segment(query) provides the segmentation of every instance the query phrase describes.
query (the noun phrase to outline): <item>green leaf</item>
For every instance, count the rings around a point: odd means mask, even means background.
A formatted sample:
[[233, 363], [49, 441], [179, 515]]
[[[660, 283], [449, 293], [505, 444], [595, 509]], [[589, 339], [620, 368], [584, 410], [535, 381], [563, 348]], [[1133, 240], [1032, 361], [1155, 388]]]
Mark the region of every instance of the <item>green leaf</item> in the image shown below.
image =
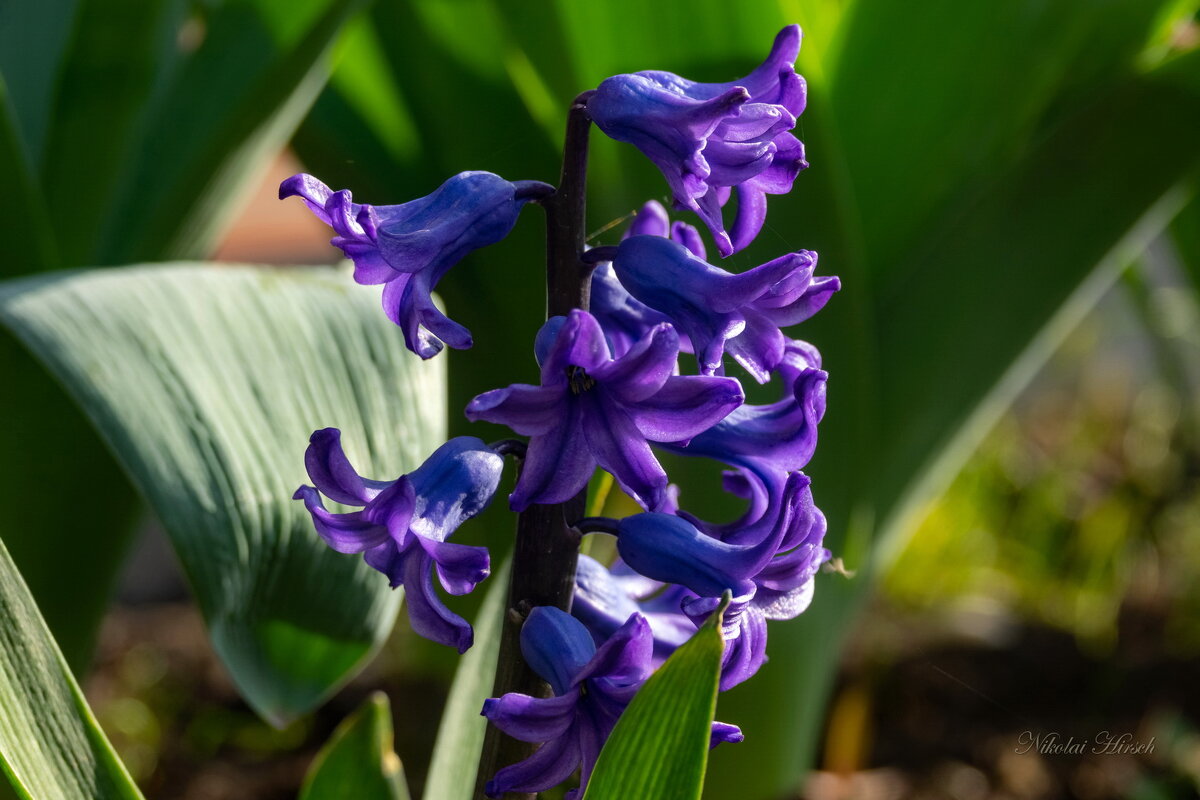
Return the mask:
[[720, 622], [728, 602], [728, 595], [719, 610], [647, 680], [623, 714], [602, 750], [585, 792], [585, 800], [699, 800], [703, 786], [716, 703], [724, 644], [720, 632]]
[[[1194, 133], [1200, 129], [1200, 81], [1193, 85], [1179, 78], [1200, 74], [1200, 51], [1165, 69], [1108, 88], [1103, 105], [1092, 106], [1059, 126], [1013, 173], [982, 197], [969, 212], [950, 215], [931, 237], [930, 245], [898, 262], [921, 292], [898, 290], [878, 298], [881, 390], [887, 398], [882, 427], [891, 434], [881, 444], [889, 468], [877, 488], [886, 509], [909, 487], [913, 468], [927, 465], [943, 451], [971, 412], [983, 403], [1007, 366], [1014, 363], [1070, 299], [1075, 298], [1086, 308], [1118, 273], [1174, 216], [1187, 194], [1171, 191], [1200, 166]], [[922, 357], [900, 367], [895, 360], [919, 347]], [[1154, 153], [1152, 158], [1131, 159], [1129, 153]], [[1120, 186], [1118, 197], [1106, 188]]]
[[87, 263], [116, 186], [136, 144], [135, 129], [148, 103], [158, 69], [166, 69], [162, 63], [163, 41], [174, 40], [180, 21], [179, 0], [80, 0], [67, 53], [58, 79], [42, 171], [44, 187], [65, 264]]
[[351, 676], [390, 631], [400, 596], [357, 557], [336, 555], [320, 541], [293, 491], [306, 480], [302, 458], [309, 433], [324, 426], [341, 427], [349, 456], [364, 475], [388, 479], [413, 468], [444, 439], [444, 358], [422, 363], [403, 348], [399, 333], [380, 311], [376, 292], [330, 270], [172, 265], [57, 274], [11, 282], [0, 289], [0, 318], [54, 373], [86, 411], [166, 527], [206, 619], [214, 645], [244, 696], [267, 720], [280, 725], [313, 707]]
[[55, 0], [51, 2], [24, 3], [8, 2], [3, 6], [3, 22], [0, 26], [0, 75], [8, 86], [21, 140], [29, 154], [31, 164], [40, 165], [55, 96], [54, 87], [60, 71], [63, 54], [70, 41], [80, 0]]
[[[61, 507], [64, 486], [71, 487], [72, 503], [88, 510], [88, 524], [78, 527], [68, 515], [52, 511], [9, 516], [0, 523], [0, 538], [4, 539], [59, 646], [78, 677], [89, 664], [96, 632], [109, 600], [117, 572], [135, 532], [135, 523], [145, 512], [134, 491], [84, 415], [59, 384], [10, 332], [0, 328], [0, 371], [6, 386], [0, 394], [0, 416], [21, 423], [0, 425], [0, 452], [22, 454], [0, 467], [0, 498], [8, 507], [47, 510]], [[71, 558], [62, 558], [63, 551], [70, 551]]]
[[133, 159], [122, 171], [123, 181], [109, 208], [96, 256], [99, 263], [122, 263], [144, 259], [191, 258], [206, 255], [216, 242], [216, 235], [237, 209], [231, 202], [262, 165], [284, 145], [327, 80], [327, 56], [337, 32], [363, 0], [307, 0], [282, 4], [265, 0], [232, 0], [219, 6], [207, 21], [202, 44], [179, 68], [146, 112], [146, 122]]
[[65, 800], [141, 800], [141, 794], [98, 725], [4, 545], [0, 541], [0, 764], [20, 797], [35, 800], [58, 798]]
[[[200, 4], [185, 0], [54, 0], [40, 3], [5, 3], [0, 14], [0, 223], [0, 275], [21, 275], [61, 266], [164, 260], [170, 252], [205, 256], [247, 182], [254, 180], [264, 160], [281, 148], [325, 79], [324, 57], [339, 28], [361, 0], [233, 0]], [[23, 421], [0, 431], [0, 448], [26, 455], [0, 472], [0, 505], [43, 507], [57, 497], [56, 484], [80, 487], [76, 499], [96, 517], [86, 529], [65, 527], [51, 515], [0, 524], [0, 529], [68, 659], [77, 670], [86, 665], [95, 626], [105, 606], [136, 515], [137, 498], [78, 412], [20, 347], [6, 337], [0, 343], [0, 365], [9, 387], [0, 396], [0, 416]], [[58, 553], [68, 547], [76, 557], [64, 565]], [[68, 598], [57, 589], [64, 580], [74, 587]]]
[[[953, 0], [932, 0], [916, 5], [887, 0], [859, 0], [851, 6], [837, 62], [829, 66], [833, 78], [828, 89], [856, 203], [871, 267], [892, 286], [910, 286], [907, 272], [895, 266], [896, 249], [911, 246], [915, 238], [928, 234], [928, 217], [958, 203], [961, 189], [1004, 174], [1015, 157], [1019, 159], [1042, 118], [1073, 110], [1080, 98], [1089, 103], [1107, 83], [1124, 78], [1136, 53], [1143, 47], [1166, 0], [1067, 0], [1030, 7], [1018, 3], [981, 2], [964, 5]], [[937, 146], [904, 146], [925, 141]], [[903, 157], [896, 157], [896, 145], [903, 147]]]
[[483, 703], [492, 693], [511, 563], [507, 562], [489, 578], [490, 585], [474, 624], [474, 645], [461, 659], [444, 709], [433, 751], [424, 796], [430, 800], [470, 800], [474, 793], [478, 764], [486, 730], [486, 720], [481, 715]]
[[1172, 224], [1171, 230], [1176, 249], [1185, 273], [1188, 277], [1195, 292], [1200, 298], [1200, 196], [1194, 196], [1188, 206], [1183, 209]]
[[[1200, 124], [1200, 92], [1192, 79], [1200, 65], [1200, 54], [1192, 53], [1150, 73], [1104, 87], [1103, 102], [1088, 104], [1052, 125], [1003, 178], [974, 187], [975, 196], [926, 225], [920, 245], [895, 253], [884, 266], [856, 261], [848, 245], [816, 247], [836, 263], [859, 264], [853, 279], [867, 281], [861, 290], [843, 274], [847, 289], [802, 330], [804, 337], [820, 345], [831, 374], [830, 411], [822, 425], [822, 444], [811, 468], [817, 501], [831, 521], [827, 545], [859, 572], [853, 581], [819, 576], [815, 602], [800, 619], [771, 628], [770, 662], [725, 705], [754, 745], [758, 767], [727, 764], [739, 756], [718, 752], [710, 787], [714, 797], [772, 798], [795, 787], [815, 752], [838, 647], [871, 585], [870, 571], [900, 549], [916, 511], [951, 478], [999, 412], [1130, 257], [1164, 226], [1186, 196], [1178, 187], [1200, 167], [1194, 132]], [[908, 281], [872, 298], [870, 274], [884, 275], [890, 265]]]
[[48, 213], [29, 158], [17, 127], [18, 123], [10, 92], [3, 75], [0, 73], [0, 186], [7, 187], [0, 197], [0, 241], [8, 243], [0, 252], [5, 256], [0, 259], [0, 274], [15, 274], [43, 269], [52, 265], [57, 259]]
[[387, 695], [377, 691], [369, 697], [360, 708], [342, 722], [315, 758], [304, 780], [298, 800], [410, 800], [401, 762], [394, 752], [392, 720]]

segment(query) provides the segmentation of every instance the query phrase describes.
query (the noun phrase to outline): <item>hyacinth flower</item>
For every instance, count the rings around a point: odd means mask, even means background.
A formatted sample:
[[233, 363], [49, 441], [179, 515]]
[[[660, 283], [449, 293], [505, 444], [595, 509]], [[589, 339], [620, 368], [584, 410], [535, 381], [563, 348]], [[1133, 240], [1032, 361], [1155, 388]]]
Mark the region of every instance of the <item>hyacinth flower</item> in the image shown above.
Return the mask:
[[[359, 476], [342, 450], [339, 429], [327, 428], [313, 432], [304, 460], [313, 486], [300, 486], [293, 498], [303, 500], [318, 533], [333, 550], [342, 553], [363, 553], [365, 562], [388, 577], [391, 587], [405, 586], [406, 605], [413, 629], [420, 635], [464, 652], [473, 642], [472, 626], [448, 609], [435, 592], [432, 580], [435, 570], [442, 587], [452, 595], [467, 594], [490, 573], [489, 554], [485, 548], [447, 542], [461, 523], [485, 509], [496, 490], [503, 466], [502, 458], [475, 437], [456, 437], [437, 449], [418, 469], [393, 481], [376, 481]], [[326, 509], [321, 495], [332, 501], [362, 509], [347, 513], [335, 513]]]
[[[615, 357], [623, 355], [655, 325], [670, 321], [668, 317], [633, 298], [619, 281], [609, 262], [599, 262], [591, 277], [591, 298], [589, 310], [599, 321]], [[680, 222], [672, 223], [666, 211], [659, 202], [652, 200], [644, 204], [635, 216], [625, 234], [625, 238], [638, 235], [668, 237], [686, 247], [699, 258], [705, 258], [705, 248], [699, 233], [693, 226]], [[692, 352], [690, 343], [685, 336], [680, 336], [681, 352]]]
[[539, 334], [540, 386], [518, 384], [479, 395], [466, 406], [467, 418], [503, 424], [530, 439], [521, 474], [509, 503], [518, 512], [534, 503], [549, 504], [567, 501], [583, 489], [598, 466], [612, 474], [623, 490], [648, 509], [661, 509], [668, 500], [667, 477], [647, 441], [685, 441], [715, 424], [745, 399], [739, 382], [731, 378], [674, 375], [680, 343], [674, 329], [665, 323], [654, 328], [628, 352], [614, 359], [597, 320], [585, 311], [575, 310], [566, 318], [551, 319]]
[[586, 626], [598, 645], [608, 639], [634, 614], [641, 614], [650, 626], [653, 642], [653, 664], [657, 667], [696, 632], [696, 625], [682, 610], [684, 601], [696, 598], [696, 594], [683, 586], [666, 584], [641, 575], [619, 561], [609, 568], [589, 556], [581, 554], [578, 561], [571, 614]]
[[354, 278], [359, 284], [383, 284], [382, 306], [390, 319], [402, 329], [408, 349], [425, 359], [434, 356], [446, 345], [461, 350], [472, 346], [471, 332], [439, 311], [430, 294], [447, 271], [473, 250], [501, 241], [512, 229], [525, 202], [546, 197], [554, 188], [537, 181], [510, 182], [490, 172], [474, 171], [455, 174], [430, 195], [397, 205], [377, 206], [353, 203], [349, 190], [334, 191], [311, 175], [298, 174], [281, 183], [279, 197], [300, 196], [319, 219], [332, 227], [337, 235], [330, 241], [354, 262]]
[[[588, 630], [570, 615], [554, 607], [534, 607], [522, 627], [520, 636], [521, 650], [529, 666], [549, 684], [554, 696], [543, 699], [513, 692], [485, 701], [482, 714], [506, 734], [523, 741], [545, 743], [529, 758], [500, 770], [486, 785], [485, 793], [494, 798], [508, 792], [536, 792], [551, 788], [567, 779], [577, 768], [581, 770], [580, 787], [566, 794], [568, 799], [580, 798], [601, 750], [621, 714], [652, 670], [652, 633], [645, 618], [635, 613], [598, 648]], [[714, 722], [710, 745], [742, 740], [741, 731], [735, 726]]]
[[649, 200], [638, 210], [624, 234], [623, 239], [639, 235], [646, 235], [670, 238], [684, 246], [699, 258], [704, 259], [706, 255], [706, 249], [698, 231], [694, 226], [678, 221], [672, 223], [665, 208], [657, 200]]
[[[515, 384], [479, 395], [465, 409], [468, 419], [503, 424], [529, 439], [486, 446], [473, 437], [452, 440], [415, 471], [390, 482], [361, 478], [346, 459], [334, 428], [314, 433], [305, 462], [314, 485], [298, 489], [320, 535], [337, 551], [357, 554], [409, 593], [409, 613], [418, 632], [463, 650], [471, 644], [472, 629], [440, 601], [432, 576], [452, 595], [468, 592], [489, 573], [487, 550], [448, 542], [458, 525], [484, 508], [497, 488], [504, 454], [522, 460], [509, 505], [519, 512], [496, 690], [482, 711], [491, 722], [478, 772], [489, 795], [536, 792], [560, 783], [578, 769], [586, 786], [605, 740], [639, 687], [720, 606], [725, 644], [719, 687], [725, 690], [752, 675], [766, 659], [767, 622], [796, 616], [813, 599], [813, 575], [829, 554], [823, 546], [825, 522], [800, 471], [811, 459], [825, 405], [825, 375], [816, 349], [781, 332], [817, 312], [840, 287], [837, 278], [815, 277], [816, 254], [801, 250], [736, 275], [709, 264], [701, 233], [652, 200], [641, 208], [618, 246], [586, 247], [587, 136], [593, 122], [609, 135], [639, 147], [665, 174], [677, 206], [699, 213], [724, 257], [750, 244], [764, 224], [767, 194], [789, 191], [804, 162], [804, 148], [792, 133], [805, 102], [805, 85], [793, 67], [801, 39], [797, 26], [781, 31], [766, 62], [740, 81], [703, 85], [663, 71], [617, 75], [575, 98], [569, 109], [560, 186], [510, 181], [488, 173], [460, 173], [428, 196], [397, 206], [366, 206], [304, 174], [283, 183], [280, 196], [298, 195], [337, 234], [333, 241], [354, 263], [357, 282], [383, 286], [383, 305], [412, 351], [427, 359], [441, 349], [470, 347], [471, 334], [438, 310], [430, 293], [450, 268], [470, 252], [506, 236], [526, 201], [535, 200], [547, 214], [547, 319], [534, 341], [540, 384]], [[724, 462], [724, 489], [747, 504], [735, 521], [713, 524], [688, 513], [655, 454], [657, 449]], [[599, 466], [646, 511], [620, 520], [582, 516], [582, 492]], [[761, 382], [778, 379], [784, 391], [776, 402], [746, 406], [740, 382], [723, 376], [726, 354]], [[578, 553], [580, 533], [614, 533], [621, 558], [608, 566]], [[738, 729], [713, 722], [711, 743], [741, 740]], [[681, 375], [679, 352], [696, 357], [701, 375]], [[736, 196], [736, 215], [727, 231], [722, 209]]]
[[827, 373], [821, 367], [820, 355], [810, 344], [796, 340], [787, 340], [783, 357], [776, 370], [784, 389], [782, 398], [768, 405], [744, 404], [707, 430], [697, 435], [685, 446], [665, 444], [666, 449], [684, 455], [713, 458], [734, 466], [750, 467], [760, 476], [769, 471], [788, 472], [805, 468], [816, 449], [818, 425], [825, 413]]
[[686, 588], [695, 595], [680, 595], [680, 609], [698, 625], [716, 608], [724, 591], [731, 591], [734, 600], [723, 618], [723, 637], [727, 640], [720, 687], [723, 691], [751, 677], [766, 660], [766, 620], [793, 618], [809, 606], [813, 593], [813, 576], [830, 555], [821, 545], [826, 530], [825, 519], [812, 500], [808, 477], [795, 471], [786, 477], [777, 511], [771, 515], [772, 526], [755, 541], [732, 543], [713, 536], [682, 516], [647, 512], [620, 520], [615, 527], [618, 549], [625, 564], [642, 576]]
[[729, 273], [695, 256], [688, 248], [672, 240], [654, 236], [633, 236], [623, 241], [613, 252], [612, 267], [620, 283], [638, 302], [667, 316], [690, 340], [703, 375], [719, 374], [726, 351], [760, 383], [765, 383], [784, 358], [787, 341], [778, 326], [796, 324], [819, 310], [841, 286], [837, 278], [813, 276], [817, 255], [806, 250], [788, 254], [740, 274]]
[[[766, 195], [788, 193], [798, 172], [807, 166], [803, 144], [791, 133], [806, 104], [806, 85], [794, 69], [802, 33], [794, 24], [780, 31], [766, 60], [744, 79], [726, 83], [698, 83], [664, 71], [649, 71], [613, 76], [602, 82], [588, 101], [588, 112], [599, 128], [613, 139], [633, 144], [663, 172], [678, 207], [696, 211], [715, 237], [719, 253], [725, 257], [747, 246], [762, 228], [766, 213]], [[731, 231], [726, 231], [721, 211], [732, 190], [738, 193], [738, 209]]]

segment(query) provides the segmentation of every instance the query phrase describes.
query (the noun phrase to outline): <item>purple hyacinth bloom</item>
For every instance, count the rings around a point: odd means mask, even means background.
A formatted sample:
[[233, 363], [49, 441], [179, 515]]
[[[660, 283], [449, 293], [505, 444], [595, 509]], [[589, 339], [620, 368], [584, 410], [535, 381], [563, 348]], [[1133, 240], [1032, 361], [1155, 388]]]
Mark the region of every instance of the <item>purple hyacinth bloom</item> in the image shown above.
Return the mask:
[[720, 539], [694, 519], [659, 513], [644, 513], [621, 520], [618, 527], [618, 549], [625, 564], [648, 578], [685, 587], [695, 595], [681, 597], [681, 610], [698, 625], [718, 606], [722, 592], [731, 591], [735, 597], [723, 620], [723, 635], [727, 641], [720, 687], [723, 691], [751, 677], [766, 659], [766, 620], [793, 618], [804, 610], [812, 600], [814, 574], [830, 554], [821, 545], [826, 529], [824, 517], [813, 503], [808, 478], [797, 471], [786, 476], [777, 504], [764, 514], [771, 527], [755, 525], [752, 539], [744, 533]]
[[[502, 731], [522, 741], [545, 743], [529, 758], [500, 770], [486, 785], [486, 794], [493, 798], [507, 792], [536, 792], [551, 788], [567, 779], [579, 767], [581, 772], [580, 787], [566, 794], [570, 800], [581, 796], [603, 746], [621, 714], [653, 669], [651, 631], [645, 618], [635, 613], [598, 648], [586, 628], [569, 614], [552, 607], [537, 607], [532, 610], [521, 631], [521, 650], [529, 666], [550, 684], [555, 696], [542, 699], [514, 693], [487, 700], [481, 713]], [[712, 743], [741, 740], [741, 731], [734, 726], [714, 722]]]
[[609, 262], [602, 262], [593, 269], [591, 281], [590, 311], [600, 324], [614, 356], [618, 358], [626, 353], [655, 326], [671, 322], [666, 315], [652, 309], [632, 297], [619, 282]]
[[790, 339], [785, 342], [784, 355], [777, 369], [784, 391], [783, 397], [776, 402], [762, 405], [744, 404], [712, 427], [693, 438], [685, 448], [667, 443], [664, 448], [679, 454], [712, 458], [737, 466], [753, 466], [760, 475], [772, 469], [782, 473], [804, 468], [812, 457], [817, 443], [817, 427], [826, 410], [826, 384], [828, 375], [821, 367], [820, 355], [815, 348], [804, 342]]
[[669, 238], [688, 248], [693, 254], [702, 259], [706, 258], [706, 249], [698, 231], [694, 226], [678, 221], [672, 223], [666, 210], [657, 200], [649, 200], [638, 210], [624, 234], [623, 239], [639, 235], [648, 235]]
[[503, 424], [530, 438], [522, 471], [509, 502], [519, 512], [534, 503], [559, 503], [570, 499], [585, 487], [597, 465], [611, 473], [625, 491], [646, 508], [659, 509], [667, 502], [667, 477], [647, 442], [685, 441], [718, 422], [745, 399], [739, 382], [729, 378], [675, 375], [679, 344], [675, 330], [667, 323], [656, 326], [624, 355], [614, 360], [598, 321], [586, 311], [574, 310], [568, 317], [549, 320], [539, 335], [538, 351], [541, 363], [541, 386], [518, 384], [479, 395], [466, 407], [467, 418]]
[[[625, 353], [655, 325], [670, 321], [668, 317], [633, 298], [617, 279], [610, 262], [600, 262], [594, 269], [591, 281], [591, 295], [589, 311], [599, 321], [615, 357], [619, 357]], [[705, 248], [698, 232], [693, 226], [680, 222], [671, 223], [667, 212], [659, 202], [652, 200], [645, 203], [635, 216], [623, 238], [638, 235], [668, 237], [686, 247], [699, 258], [705, 258]], [[691, 345], [685, 336], [680, 336], [681, 351], [691, 353]]]
[[[806, 103], [806, 83], [794, 70], [802, 33], [794, 24], [779, 32], [767, 60], [742, 80], [724, 83], [698, 83], [664, 71], [648, 71], [614, 76], [602, 82], [586, 104], [593, 121], [611, 138], [636, 145], [663, 172], [678, 207], [694, 210], [714, 234], [720, 254], [727, 256], [747, 246], [762, 228], [766, 212], [766, 194], [788, 193], [798, 172], [806, 166], [803, 145], [791, 132]], [[725, 228], [721, 210], [733, 186], [738, 195], [737, 215], [730, 233]]]
[[[420, 635], [464, 652], [473, 642], [472, 626], [448, 609], [434, 591], [432, 576], [435, 570], [442, 587], [452, 595], [467, 594], [490, 573], [488, 549], [447, 542], [462, 522], [484, 510], [497, 489], [504, 460], [476, 437], [456, 437], [437, 449], [418, 469], [391, 482], [360, 478], [342, 450], [339, 429], [327, 428], [313, 432], [305, 457], [306, 470], [315, 486], [301, 486], [293, 496], [304, 501], [319, 535], [339, 553], [364, 553], [364, 561], [387, 576], [392, 587], [405, 586], [406, 604], [413, 629]], [[362, 509], [347, 513], [336, 513], [326, 510], [321, 495], [335, 502]]]
[[837, 278], [813, 276], [817, 255], [806, 250], [788, 254], [742, 273], [733, 274], [705, 262], [681, 244], [665, 238], [650, 236], [633, 236], [620, 243], [612, 264], [621, 285], [639, 302], [669, 317], [691, 342], [703, 374], [719, 374], [726, 351], [758, 381], [764, 383], [784, 359], [787, 340], [778, 327], [796, 324], [819, 310], [841, 285]]
[[587, 627], [597, 644], [603, 643], [633, 615], [639, 613], [648, 621], [653, 637], [653, 664], [657, 667], [696, 632], [697, 626], [682, 610], [683, 602], [698, 596], [683, 586], [665, 584], [640, 575], [618, 560], [610, 569], [585, 554], [579, 554], [571, 613]]
[[457, 349], [470, 348], [472, 341], [469, 330], [445, 316], [434, 304], [431, 293], [445, 273], [472, 251], [500, 241], [511, 231], [525, 202], [551, 194], [554, 187], [535, 181], [510, 182], [490, 172], [473, 171], [455, 174], [431, 194], [399, 205], [377, 206], [353, 203], [348, 189], [335, 192], [311, 175], [298, 174], [281, 183], [279, 197], [301, 196], [311, 210], [338, 234], [330, 241], [355, 262], [354, 279], [361, 284], [383, 284], [383, 306], [390, 319], [402, 328], [408, 349], [425, 359], [441, 351], [443, 343]]

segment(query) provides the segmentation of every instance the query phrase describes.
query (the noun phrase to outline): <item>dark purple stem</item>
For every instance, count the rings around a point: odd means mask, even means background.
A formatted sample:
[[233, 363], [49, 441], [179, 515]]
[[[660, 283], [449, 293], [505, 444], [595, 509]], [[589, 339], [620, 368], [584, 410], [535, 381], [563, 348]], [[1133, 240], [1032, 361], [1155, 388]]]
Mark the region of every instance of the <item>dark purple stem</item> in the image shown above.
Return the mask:
[[[567, 523], [583, 517], [586, 491], [562, 504], [532, 506], [518, 516], [507, 608], [503, 626], [492, 696], [499, 697], [511, 691], [534, 696], [550, 696], [550, 687], [526, 665], [520, 650], [520, 629], [532, 607], [550, 604], [569, 612], [573, 593], [580, 534]], [[547, 317], [565, 315], [574, 308], [589, 308], [591, 266], [582, 260], [585, 237], [586, 178], [590, 121], [585, 104], [591, 92], [586, 92], [575, 99], [568, 114], [562, 171], [557, 192], [539, 202], [545, 207], [547, 222]], [[486, 797], [484, 787], [499, 769], [530, 757], [539, 745], [517, 741], [488, 725], [480, 761], [475, 794], [477, 800]], [[535, 793], [507, 793], [504, 800], [535, 800]]]

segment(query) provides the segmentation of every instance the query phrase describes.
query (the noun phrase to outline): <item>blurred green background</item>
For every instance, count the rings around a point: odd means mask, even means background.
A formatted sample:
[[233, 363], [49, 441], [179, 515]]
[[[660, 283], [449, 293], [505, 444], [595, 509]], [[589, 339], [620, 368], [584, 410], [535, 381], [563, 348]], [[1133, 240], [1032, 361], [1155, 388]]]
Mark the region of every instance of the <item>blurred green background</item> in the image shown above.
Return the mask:
[[[808, 471], [830, 523], [829, 545], [854, 577], [823, 573], [810, 611], [771, 630], [770, 662], [755, 680], [722, 697], [718, 718], [742, 725], [748, 742], [714, 752], [708, 782], [711, 798], [858, 797], [1188, 797], [1200, 792], [1200, 701], [1189, 678], [1199, 665], [1200, 381], [1200, 206], [1192, 200], [1200, 161], [1200, 37], [1194, 1], [1086, 0], [684, 2], [221, 0], [64, 0], [35, 4], [0, 0], [0, 225], [3, 274], [186, 258], [282, 263], [328, 263], [335, 255], [303, 208], [270, 199], [278, 179], [301, 167], [364, 202], [397, 203], [426, 193], [464, 168], [553, 182], [568, 100], [613, 73], [661, 67], [698, 80], [726, 81], [750, 71], [782, 25], [799, 21], [806, 33], [798, 69], [808, 79], [810, 104], [798, 127], [811, 163], [790, 196], [774, 199], [758, 242], [723, 265], [743, 270], [789, 249], [813, 249], [846, 287], [817, 318], [791, 333], [819, 346], [831, 376], [821, 447]], [[370, 688], [385, 687], [396, 709], [397, 747], [417, 787], [454, 660], [398, 626], [379, 659], [326, 707], [276, 732], [242, 706], [210, 649], [196, 613], [181, 605], [178, 584], [146, 589], [172, 563], [135, 495], [72, 403], [13, 340], [1, 341], [5, 508], [55, 509], [65, 485], [89, 515], [85, 526], [52, 513], [5, 517], [0, 529], [115, 744], [151, 797], [292, 797], [313, 749]], [[438, 287], [452, 315], [476, 332], [476, 348], [448, 354], [450, 432], [483, 435], [459, 411], [474, 393], [534, 377], [529, 343], [541, 320], [541, 222], [528, 212], [507, 241], [467, 259]], [[667, 191], [660, 175], [634, 150], [593, 133], [588, 226], [595, 231]], [[1009, 753], [1026, 729], [1085, 737], [1116, 729], [1159, 742], [1151, 756], [1059, 759]], [[707, 517], [737, 513], [712, 491], [714, 473], [671, 461], [686, 506]], [[496, 508], [469, 535], [502, 551], [512, 522]], [[125, 560], [134, 531], [144, 531], [132, 563]]]

